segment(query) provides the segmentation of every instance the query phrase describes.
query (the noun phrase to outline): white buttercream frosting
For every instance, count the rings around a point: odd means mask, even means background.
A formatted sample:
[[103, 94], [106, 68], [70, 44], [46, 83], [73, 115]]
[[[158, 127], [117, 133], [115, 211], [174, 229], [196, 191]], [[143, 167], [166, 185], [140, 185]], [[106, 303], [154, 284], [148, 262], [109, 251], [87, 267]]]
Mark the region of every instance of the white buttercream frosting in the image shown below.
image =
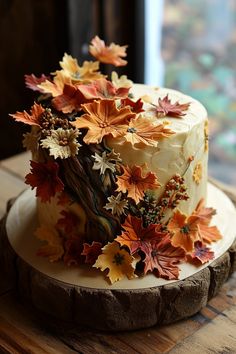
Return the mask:
[[[142, 97], [146, 102], [143, 107], [145, 111], [142, 114], [151, 119], [154, 124], [159, 124], [168, 121], [169, 123], [168, 128], [175, 132], [172, 136], [158, 140], [157, 146], [143, 146], [139, 148], [133, 146], [123, 138], [118, 138], [106, 137], [106, 144], [116, 152], [120, 153], [123, 165], [140, 165], [147, 164], [147, 169], [157, 175], [162, 187], [155, 191], [156, 197], [159, 198], [163, 192], [166, 184], [176, 173], [184, 176], [187, 188], [189, 199], [180, 203], [179, 208], [182, 212], [189, 214], [193, 211], [201, 198], [206, 198], [207, 172], [208, 153], [205, 149], [205, 145], [204, 126], [207, 119], [207, 113], [205, 108], [196, 100], [175, 90], [155, 87], [139, 84], [135, 84], [132, 88], [133, 100], [137, 100]], [[158, 105], [158, 98], [164, 98], [167, 94], [172, 103], [178, 102], [181, 104], [190, 103], [189, 109], [183, 112], [185, 115], [181, 118], [166, 117], [162, 118], [157, 118], [155, 111], [152, 107], [151, 103]], [[194, 181], [193, 177], [194, 167], [200, 163], [202, 167], [202, 176], [199, 182]], [[189, 160], [192, 157], [194, 158], [190, 164]]]

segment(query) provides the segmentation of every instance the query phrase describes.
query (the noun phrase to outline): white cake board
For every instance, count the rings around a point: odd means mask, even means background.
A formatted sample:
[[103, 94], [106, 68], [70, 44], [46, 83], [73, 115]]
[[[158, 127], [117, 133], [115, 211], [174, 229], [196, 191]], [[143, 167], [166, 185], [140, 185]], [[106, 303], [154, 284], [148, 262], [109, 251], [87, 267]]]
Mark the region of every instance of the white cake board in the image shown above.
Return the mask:
[[[151, 274], [141, 278], [136, 278], [131, 280], [125, 279], [110, 285], [108, 279], [100, 271], [87, 266], [73, 266], [69, 267], [65, 266], [63, 262], [50, 263], [47, 259], [36, 255], [37, 251], [43, 243], [34, 236], [34, 231], [37, 227], [36, 204], [36, 200], [34, 196], [34, 192], [30, 190], [26, 190], [16, 201], [10, 211], [7, 219], [6, 226], [7, 233], [11, 246], [20, 257], [27, 263], [42, 273], [59, 281], [79, 286], [100, 289], [139, 289], [160, 286], [176, 282], [179, 280], [167, 280], [158, 278]], [[213, 207], [217, 210], [217, 214], [213, 217], [212, 224], [217, 226], [224, 237], [219, 241], [212, 244], [211, 247], [215, 254], [215, 259], [219, 257], [227, 251], [234, 241], [236, 233], [236, 211], [234, 206], [230, 200], [221, 190], [209, 183], [208, 188], [207, 205]], [[212, 261], [200, 266], [195, 266], [189, 263], [179, 264], [180, 272], [179, 281], [193, 275], [208, 266]]]

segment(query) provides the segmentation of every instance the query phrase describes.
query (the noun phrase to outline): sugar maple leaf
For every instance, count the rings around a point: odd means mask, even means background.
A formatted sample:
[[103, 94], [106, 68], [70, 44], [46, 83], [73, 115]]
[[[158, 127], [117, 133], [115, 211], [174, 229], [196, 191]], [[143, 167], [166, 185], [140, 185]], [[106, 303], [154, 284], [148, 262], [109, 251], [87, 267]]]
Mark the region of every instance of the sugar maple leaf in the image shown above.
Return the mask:
[[81, 109], [81, 104], [87, 102], [87, 101], [81, 92], [79, 91], [77, 86], [65, 84], [63, 90], [63, 94], [60, 95], [54, 98], [53, 97], [52, 103], [55, 108], [59, 111], [61, 111], [64, 113], [70, 113], [73, 111], [80, 111]]
[[73, 236], [66, 240], [65, 244], [64, 242], [65, 253], [63, 259], [64, 263], [68, 266], [77, 265], [82, 263], [83, 261], [82, 256], [81, 258], [81, 253], [83, 249], [83, 241], [84, 243], [83, 237], [77, 236]]
[[214, 259], [214, 252], [210, 250], [211, 249], [205, 246], [201, 241], [197, 241], [194, 246], [194, 250], [190, 255], [189, 253], [187, 257], [190, 262], [203, 264], [213, 259]]
[[24, 123], [29, 125], [33, 125], [40, 126], [40, 119], [45, 110], [40, 104], [34, 103], [34, 104], [31, 108], [30, 114], [25, 111], [21, 112], [17, 112], [14, 114], [10, 114], [10, 116], [14, 118], [16, 121]]
[[62, 218], [58, 219], [56, 227], [63, 230], [67, 237], [71, 234], [74, 234], [76, 230], [76, 228], [78, 224], [78, 218], [74, 213], [63, 210], [62, 210], [60, 214], [62, 215]]
[[47, 80], [51, 81], [50, 80], [50, 77], [46, 76], [43, 74], [42, 73], [41, 77], [37, 77], [33, 74], [29, 75], [25, 75], [25, 81], [26, 87], [34, 91], [38, 91], [39, 92], [44, 93], [44, 89], [43, 91], [38, 85]]
[[55, 228], [42, 225], [42, 226], [36, 229], [35, 234], [37, 238], [43, 241], [45, 241], [48, 243], [45, 245], [40, 247], [38, 251], [37, 250], [37, 255], [45, 257], [48, 257], [51, 262], [53, 262], [57, 261], [63, 257], [64, 251], [62, 239]]
[[128, 98], [121, 99], [121, 106], [124, 107], [129, 106], [132, 111], [136, 113], [144, 112], [143, 106], [143, 102], [141, 98], [139, 98], [136, 102], [127, 97]]
[[96, 261], [98, 257], [102, 252], [102, 244], [99, 242], [93, 241], [91, 245], [87, 243], [84, 243], [83, 246], [83, 252], [80, 254], [86, 257], [85, 259], [85, 263], [93, 265]]
[[157, 112], [158, 117], [164, 117], [168, 115], [168, 116], [176, 118], [180, 118], [186, 114], [183, 112], [187, 111], [190, 105], [190, 103], [187, 103], [181, 104], [178, 102], [172, 103], [167, 94], [164, 98], [159, 98], [158, 100], [158, 104], [155, 108], [156, 114]]
[[78, 86], [78, 90], [82, 93], [85, 98], [89, 100], [100, 99], [110, 99], [108, 98], [114, 99], [123, 97], [127, 97], [130, 89], [125, 87], [117, 88], [109, 81], [104, 78], [101, 79], [97, 80], [96, 80], [91, 83], [87, 84], [82, 84]]
[[27, 174], [25, 179], [25, 183], [30, 185], [32, 188], [36, 188], [36, 196], [40, 197], [41, 201], [44, 202], [50, 201], [51, 197], [55, 196], [56, 192], [60, 192], [64, 189], [64, 185], [58, 175], [59, 169], [59, 165], [55, 162], [51, 161], [47, 161], [46, 163], [31, 161], [31, 173]]
[[96, 262], [93, 267], [102, 269], [101, 271], [109, 270], [107, 276], [109, 277], [111, 284], [119, 280], [127, 276], [129, 280], [135, 277], [134, 270], [135, 272], [135, 267], [133, 263], [134, 259], [125, 249], [121, 249], [118, 243], [114, 241], [114, 242], [108, 244], [102, 248], [102, 254], [98, 257]]
[[89, 50], [90, 54], [100, 61], [100, 62], [108, 64], [111, 64], [115, 66], [125, 66], [127, 63], [127, 61], [121, 58], [126, 57], [126, 50], [127, 46], [120, 46], [113, 43], [112, 43], [108, 46], [106, 46], [104, 41], [102, 40], [97, 36], [95, 36], [91, 41], [91, 45], [89, 46]]
[[54, 97], [56, 97], [62, 95], [65, 85], [72, 85], [72, 82], [69, 76], [64, 75], [62, 71], [56, 71], [56, 75], [54, 76], [53, 81], [49, 80], [47, 80], [38, 85], [39, 88], [45, 93], [50, 94]]
[[183, 248], [186, 252], [190, 252], [193, 250], [195, 241], [199, 240], [198, 225], [198, 220], [197, 216], [187, 216], [184, 214], [182, 214], [178, 209], [173, 215], [168, 224], [168, 229], [172, 234], [171, 242], [174, 247], [179, 247]]
[[117, 181], [116, 182], [118, 187], [116, 191], [124, 193], [128, 192], [127, 196], [133, 199], [137, 204], [143, 197], [146, 190], [152, 190], [156, 189], [160, 187], [160, 183], [158, 182], [156, 174], [149, 172], [143, 175], [143, 171], [141, 167], [135, 165], [131, 167], [129, 166], [122, 166], [123, 174], [117, 177]]
[[123, 230], [122, 234], [114, 239], [122, 246], [127, 246], [129, 249], [132, 255], [138, 251], [142, 250], [145, 254], [149, 252], [150, 244], [151, 240], [160, 239], [166, 235], [166, 232], [161, 231], [161, 224], [150, 224], [148, 227], [144, 228], [142, 224], [142, 219], [133, 216], [129, 214], [126, 219], [124, 223], [121, 225]]
[[222, 239], [222, 236], [220, 232], [216, 226], [209, 226], [201, 224], [199, 224], [198, 227], [199, 238], [204, 242], [207, 243], [211, 243], [219, 240]]
[[154, 273], [158, 277], [164, 278], [169, 280], [178, 279], [179, 273], [179, 268], [177, 265], [180, 261], [184, 259], [186, 253], [180, 248], [173, 247], [169, 236], [168, 234], [161, 239], [154, 239], [150, 241], [149, 248], [149, 252], [146, 252], [144, 261], [143, 261], [145, 265], [144, 270], [144, 275], [149, 271]]
[[199, 224], [200, 223], [204, 225], [209, 225], [210, 222], [212, 218], [212, 216], [216, 214], [216, 210], [212, 208], [209, 208], [204, 206], [205, 202], [203, 198], [199, 201], [199, 202], [194, 212], [193, 211], [193, 215], [197, 216], [199, 220]]
[[127, 142], [130, 142], [133, 146], [138, 145], [157, 146], [159, 140], [165, 138], [163, 137], [168, 137], [175, 133], [169, 129], [163, 124], [153, 125], [149, 119], [141, 116], [139, 116], [130, 121], [126, 132], [124, 136]]
[[87, 127], [88, 131], [83, 140], [87, 144], [96, 143], [100, 143], [104, 136], [111, 134], [113, 137], [117, 137], [123, 134], [125, 128], [129, 120], [135, 116], [135, 114], [131, 112], [129, 108], [117, 109], [116, 106], [115, 101], [111, 100], [104, 100], [100, 101], [94, 101], [94, 102], [82, 105], [83, 110], [87, 113], [77, 118], [76, 121], [71, 123], [73, 125], [78, 129]]

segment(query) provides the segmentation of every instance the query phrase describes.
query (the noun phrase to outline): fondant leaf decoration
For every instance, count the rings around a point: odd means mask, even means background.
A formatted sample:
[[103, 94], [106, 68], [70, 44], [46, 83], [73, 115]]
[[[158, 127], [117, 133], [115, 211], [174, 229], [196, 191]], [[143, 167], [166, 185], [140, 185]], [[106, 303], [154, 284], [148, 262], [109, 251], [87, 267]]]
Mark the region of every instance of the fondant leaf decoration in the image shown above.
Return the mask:
[[127, 61], [121, 58], [126, 57], [126, 50], [127, 46], [120, 46], [113, 43], [112, 43], [108, 46], [106, 46], [104, 41], [102, 40], [97, 36], [95, 36], [91, 41], [91, 45], [89, 46], [89, 50], [90, 54], [100, 61], [100, 62], [108, 64], [111, 64], [115, 66], [125, 66], [127, 63]]
[[132, 113], [129, 108], [116, 109], [116, 105], [114, 100], [103, 100], [101, 101], [94, 101], [94, 102], [82, 105], [83, 110], [87, 113], [77, 118], [76, 121], [71, 123], [78, 129], [82, 128], [86, 128], [88, 129], [87, 133], [83, 139], [86, 144], [96, 143], [100, 143], [105, 135], [112, 135], [113, 137], [117, 137], [123, 134], [126, 126], [129, 120], [135, 116], [135, 113]]
[[30, 114], [25, 111], [21, 112], [17, 112], [14, 114], [10, 114], [10, 116], [14, 118], [16, 121], [24, 123], [29, 125], [33, 125], [40, 126], [40, 119], [45, 110], [41, 105], [41, 104], [34, 103], [34, 104], [31, 108]]
[[73, 82], [71, 83], [84, 82], [90, 82], [91, 80], [95, 80], [104, 77], [98, 70], [99, 68], [99, 62], [97, 61], [84, 61], [81, 67], [78, 64], [77, 59], [73, 58], [72, 56], [65, 53], [63, 57], [62, 61], [60, 61], [60, 65], [62, 69], [60, 72], [67, 77]]
[[80, 254], [86, 257], [85, 259], [85, 263], [93, 265], [96, 261], [98, 257], [102, 252], [102, 244], [99, 242], [93, 241], [92, 244], [84, 243], [83, 246], [83, 252]]
[[189, 216], [189, 217], [177, 210], [173, 215], [168, 224], [168, 229], [172, 234], [171, 242], [174, 247], [179, 247], [183, 248], [186, 252], [190, 252], [194, 249], [194, 245], [195, 241], [199, 240], [198, 225], [198, 217], [196, 216]]
[[174, 247], [171, 243], [169, 235], [167, 235], [161, 239], [155, 239], [150, 242], [149, 252], [146, 252], [144, 261], [143, 261], [145, 265], [144, 270], [144, 274], [150, 271], [151, 272], [158, 277], [164, 278], [170, 280], [178, 279], [179, 273], [179, 268], [177, 264], [184, 259], [185, 255], [184, 249]]
[[205, 246], [201, 241], [197, 241], [194, 246], [194, 251], [187, 256], [187, 259], [191, 262], [199, 264], [203, 264], [213, 259], [214, 259], [214, 252], [210, 250], [211, 249]]
[[172, 245], [176, 247], [181, 247], [187, 252], [192, 252], [194, 247], [194, 242], [199, 241], [210, 243], [218, 240], [222, 238], [220, 233], [216, 226], [209, 226], [211, 220], [213, 215], [215, 214], [215, 210], [212, 208], [204, 208], [204, 199], [201, 199], [192, 215], [187, 217], [184, 213], [183, 215], [178, 209], [168, 223], [168, 230], [173, 234], [171, 241]]
[[66, 211], [67, 210], [62, 210], [60, 214], [61, 214], [62, 218], [58, 219], [56, 227], [60, 230], [61, 229], [63, 230], [67, 237], [69, 237], [69, 235], [74, 234], [76, 233], [76, 229], [79, 221], [77, 216], [74, 213]]
[[78, 88], [85, 98], [89, 100], [100, 99], [114, 99], [123, 97], [127, 97], [129, 92], [130, 88], [125, 87], [117, 88], [109, 81], [103, 78], [102, 79], [96, 80], [91, 83], [87, 84], [82, 84], [78, 86]]
[[72, 85], [72, 82], [69, 76], [64, 75], [62, 71], [57, 71], [56, 74], [53, 79], [53, 82], [49, 80], [47, 80], [38, 85], [38, 86], [41, 90], [43, 92], [47, 94], [51, 94], [54, 98], [55, 97], [62, 95], [63, 93], [64, 88], [66, 84], [68, 85]]
[[117, 181], [116, 182], [118, 187], [117, 190], [123, 193], [127, 192], [127, 196], [133, 199], [137, 204], [144, 196], [144, 192], [148, 190], [152, 190], [156, 189], [160, 187], [160, 183], [158, 181], [156, 174], [152, 173], [153, 172], [148, 172], [144, 175], [142, 168], [135, 165], [131, 167], [129, 166], [122, 166], [123, 174], [117, 177]]
[[168, 137], [175, 133], [169, 129], [164, 126], [166, 125], [162, 124], [159, 124], [155, 126], [153, 125], [149, 119], [141, 116], [139, 116], [129, 122], [129, 125], [125, 134], [124, 137], [128, 143], [129, 141], [133, 146], [138, 145], [140, 145], [157, 146], [158, 142], [158, 140], [165, 138], [163, 137]]
[[59, 165], [55, 162], [51, 161], [47, 161], [46, 163], [32, 161], [30, 162], [31, 168], [31, 173], [27, 174], [25, 178], [25, 183], [31, 185], [32, 189], [36, 188], [36, 196], [40, 198], [42, 202], [50, 201], [51, 197], [55, 196], [57, 192], [61, 192], [64, 188], [64, 185], [58, 175], [59, 169]]
[[219, 240], [222, 239], [222, 236], [220, 232], [216, 226], [208, 226], [203, 224], [199, 224], [198, 227], [198, 232], [201, 240], [206, 243], [211, 243]]
[[70, 113], [74, 111], [80, 111], [81, 109], [81, 104], [87, 102], [87, 101], [79, 90], [78, 91], [78, 86], [65, 84], [64, 86], [63, 93], [57, 97], [53, 98], [52, 103], [55, 108], [59, 111], [61, 111], [64, 113]]
[[168, 116], [176, 118], [180, 118], [184, 116], [186, 114], [183, 112], [187, 111], [190, 105], [190, 103], [187, 103], [181, 104], [177, 101], [173, 103], [172, 103], [167, 94], [164, 98], [159, 98], [158, 100], [158, 104], [155, 108], [156, 114], [157, 112], [158, 117], [163, 117]]
[[37, 77], [33, 74], [29, 75], [24, 75], [26, 87], [34, 91], [37, 91], [43, 93], [44, 91], [38, 85], [47, 80], [51, 80], [50, 79], [47, 75], [46, 77], [43, 73], [40, 77]]
[[126, 276], [130, 279], [135, 277], [134, 271], [135, 271], [134, 259], [125, 249], [121, 249], [117, 242], [113, 241], [112, 243], [108, 243], [105, 247], [102, 248], [102, 254], [98, 258], [96, 262], [92, 267], [99, 268], [103, 271], [108, 270], [107, 276], [109, 277], [111, 284], [122, 279]]
[[66, 240], [66, 241], [64, 245], [65, 249], [65, 253], [63, 259], [64, 263], [68, 266], [77, 265], [82, 263], [83, 261], [81, 254], [81, 253], [83, 249], [83, 241], [84, 243], [83, 237], [77, 236], [73, 236]]
[[193, 215], [196, 215], [198, 218], [200, 223], [205, 225], [209, 225], [210, 222], [212, 218], [212, 216], [216, 214], [216, 210], [212, 208], [206, 207], [204, 207], [205, 202], [203, 198], [199, 201], [199, 202], [194, 212], [193, 211]]
[[127, 97], [128, 98], [121, 99], [121, 106], [124, 107], [129, 106], [132, 111], [136, 113], [139, 113], [144, 112], [143, 106], [143, 102], [141, 98], [139, 98], [136, 102]]
[[37, 255], [45, 257], [48, 257], [51, 262], [53, 262], [57, 261], [63, 257], [64, 251], [62, 239], [59, 235], [56, 229], [57, 228], [52, 227], [44, 226], [43, 225], [36, 229], [35, 234], [37, 238], [43, 241], [45, 241], [48, 243], [45, 245], [41, 246], [37, 252]]
[[132, 255], [140, 250], [147, 254], [149, 253], [150, 245], [150, 241], [153, 239], [160, 239], [166, 235], [166, 232], [161, 232], [159, 224], [151, 224], [145, 228], [142, 225], [142, 219], [136, 217], [129, 214], [124, 222], [121, 226], [124, 231], [120, 234], [122, 235], [116, 237], [115, 239], [121, 246], [125, 246], [129, 248], [130, 252]]

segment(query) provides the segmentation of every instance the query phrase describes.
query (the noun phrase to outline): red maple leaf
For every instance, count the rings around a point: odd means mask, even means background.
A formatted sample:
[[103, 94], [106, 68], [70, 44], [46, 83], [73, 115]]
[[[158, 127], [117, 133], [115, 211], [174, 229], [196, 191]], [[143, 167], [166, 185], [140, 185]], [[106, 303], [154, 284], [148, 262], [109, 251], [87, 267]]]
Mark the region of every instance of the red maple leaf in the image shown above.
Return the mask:
[[114, 99], [116, 98], [127, 97], [129, 92], [130, 88], [118, 88], [118, 89], [109, 81], [103, 78], [101, 79], [96, 80], [92, 83], [88, 84], [84, 84], [78, 85], [78, 89], [83, 95], [87, 100], [102, 99]]
[[180, 118], [185, 115], [184, 111], [188, 110], [190, 103], [187, 103], [181, 104], [178, 102], [171, 103], [171, 101], [168, 96], [168, 94], [163, 98], [159, 98], [158, 100], [158, 104], [155, 108], [155, 110], [157, 113], [158, 117], [163, 117], [167, 116], [167, 115], [171, 117]]
[[127, 246], [132, 254], [133, 254], [140, 250], [144, 252], [145, 254], [149, 252], [150, 240], [157, 239], [162, 239], [167, 233], [160, 230], [162, 225], [158, 224], [150, 224], [148, 227], [144, 228], [142, 224], [142, 220], [129, 214], [126, 219], [122, 227], [124, 230], [115, 240], [122, 246]]
[[151, 240], [149, 246], [148, 252], [145, 253], [145, 257], [144, 262], [145, 266], [144, 269], [144, 275], [149, 271], [154, 273], [158, 277], [159, 277], [171, 280], [174, 279], [178, 279], [179, 273], [179, 268], [177, 265], [180, 261], [184, 259], [185, 253], [181, 248], [177, 248], [172, 246], [170, 240], [170, 236], [167, 234], [164, 238], [160, 239]]
[[214, 259], [214, 252], [210, 250], [211, 249], [205, 246], [201, 241], [197, 241], [194, 245], [194, 250], [191, 254], [187, 255], [187, 259], [191, 262], [198, 264], [203, 264], [209, 261], [210, 260]]
[[83, 238], [81, 237], [72, 237], [67, 240], [66, 241], [64, 245], [65, 251], [64, 257], [63, 260], [65, 264], [69, 266], [81, 264], [83, 261], [81, 254], [81, 253], [83, 249]]
[[83, 246], [83, 251], [81, 254], [81, 255], [86, 256], [85, 261], [85, 263], [93, 265], [96, 261], [98, 257], [102, 252], [101, 247], [102, 249], [102, 244], [99, 242], [95, 242], [94, 240], [91, 245], [87, 243], [84, 243]]
[[70, 212], [64, 210], [60, 213], [63, 217], [59, 219], [58, 218], [57, 224], [56, 226], [63, 229], [66, 234], [66, 236], [70, 236], [69, 235], [74, 233], [78, 224], [78, 217], [74, 214]]
[[81, 110], [81, 104], [84, 103], [88, 102], [88, 101], [81, 92], [76, 85], [72, 85], [64, 84], [63, 94], [53, 98], [52, 101], [53, 106], [59, 111], [61, 111], [64, 113], [70, 113], [73, 111], [77, 111]]
[[25, 75], [25, 83], [28, 88], [34, 91], [39, 91], [37, 92], [46, 93], [42, 90], [44, 89], [39, 88], [38, 85], [47, 80], [51, 82], [50, 77], [46, 76], [43, 74], [42, 73], [41, 77], [37, 77], [33, 74], [29, 75]]
[[136, 113], [144, 112], [143, 106], [143, 102], [140, 97], [136, 102], [133, 101], [127, 97], [128, 98], [121, 99], [121, 105], [122, 107], [129, 106], [132, 111]]
[[25, 183], [31, 185], [32, 189], [36, 188], [36, 196], [41, 198], [41, 201], [44, 202], [50, 201], [51, 197], [55, 196], [56, 192], [60, 192], [64, 189], [64, 185], [58, 175], [59, 169], [59, 165], [55, 162], [51, 161], [47, 161], [46, 163], [32, 161], [30, 162], [31, 168], [31, 173], [27, 174], [25, 178]]

